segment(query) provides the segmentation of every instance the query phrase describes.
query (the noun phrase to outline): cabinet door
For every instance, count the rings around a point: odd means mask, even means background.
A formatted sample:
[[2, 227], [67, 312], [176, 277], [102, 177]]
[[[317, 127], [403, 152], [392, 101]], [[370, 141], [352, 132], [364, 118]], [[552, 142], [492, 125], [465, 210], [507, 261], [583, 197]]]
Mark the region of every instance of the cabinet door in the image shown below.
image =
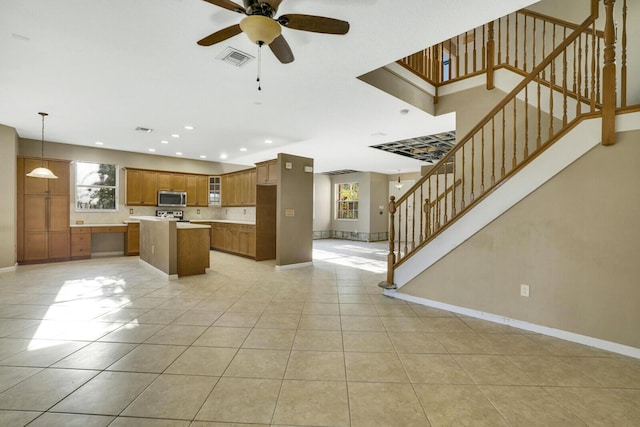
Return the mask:
[[87, 233], [83, 230], [80, 232], [76, 232], [77, 229], [71, 229], [71, 258], [86, 258], [90, 257], [91, 253], [91, 233]]
[[70, 234], [68, 230], [62, 231], [49, 232], [48, 241], [48, 257], [53, 260], [58, 259], [68, 259], [70, 255]]
[[268, 168], [268, 180], [267, 178], [268, 183], [273, 184], [277, 184], [278, 176], [278, 165], [277, 160], [275, 161], [270, 162], [267, 164]]
[[65, 161], [48, 160], [48, 168], [59, 178], [50, 180], [45, 179], [44, 181], [47, 181], [48, 189], [48, 193], [51, 195], [70, 195], [70, 162]]
[[172, 174], [171, 179], [171, 187], [172, 191], [186, 191], [186, 176], [183, 174]]
[[157, 173], [150, 171], [143, 171], [142, 178], [142, 204], [149, 206], [157, 206]]
[[259, 185], [266, 184], [268, 180], [268, 165], [264, 163], [256, 166], [257, 180], [257, 184]]
[[227, 206], [228, 206], [229, 202], [228, 201], [228, 191], [227, 193], [228, 185], [228, 176], [223, 174], [220, 178], [220, 197], [221, 205], [222, 207]]
[[48, 232], [48, 227], [47, 198], [42, 195], [35, 195], [27, 194], [24, 198], [24, 228], [25, 232]]
[[24, 236], [24, 261], [44, 261], [48, 259], [48, 232], [40, 231], [35, 232], [25, 231]]
[[193, 175], [187, 175], [185, 178], [186, 187], [187, 195], [187, 206], [197, 206], [197, 177]]
[[170, 191], [173, 189], [172, 184], [173, 186], [172, 182], [173, 174], [169, 172], [157, 172], [157, 190], [160, 191]]
[[126, 193], [125, 197], [126, 201], [126, 205], [130, 205], [137, 206], [142, 205], [142, 180], [142, 171], [139, 170], [127, 169], [125, 174], [126, 188]]
[[227, 175], [227, 185], [226, 189], [227, 197], [227, 206], [235, 206], [237, 203], [237, 174]]
[[247, 204], [251, 206], [256, 206], [256, 195], [257, 175], [257, 171], [254, 169], [248, 173], [248, 191]]
[[211, 247], [217, 249], [225, 249], [225, 228], [223, 225], [215, 224], [212, 227], [212, 236]]
[[69, 228], [69, 196], [50, 196], [48, 199], [48, 231], [54, 231], [67, 232]]
[[137, 223], [130, 223], [127, 228], [126, 241], [126, 255], [139, 255], [140, 225]]
[[196, 176], [196, 206], [203, 207], [208, 207], [208, 176]]

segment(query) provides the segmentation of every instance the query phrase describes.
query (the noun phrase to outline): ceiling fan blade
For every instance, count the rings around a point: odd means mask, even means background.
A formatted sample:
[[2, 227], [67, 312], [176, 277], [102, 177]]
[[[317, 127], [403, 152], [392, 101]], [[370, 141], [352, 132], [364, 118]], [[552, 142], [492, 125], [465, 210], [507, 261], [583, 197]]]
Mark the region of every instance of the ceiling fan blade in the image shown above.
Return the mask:
[[310, 15], [298, 14], [287, 14], [278, 18], [278, 22], [282, 25], [288, 28], [299, 30], [330, 34], [346, 34], [349, 30], [350, 26], [348, 22], [331, 18]]
[[284, 64], [290, 63], [294, 61], [294, 56], [289, 45], [285, 39], [282, 35], [280, 35], [272, 41], [269, 45], [270, 48], [279, 61]]
[[213, 33], [206, 37], [198, 41], [197, 44], [201, 46], [210, 46], [219, 42], [223, 41], [236, 35], [241, 33], [242, 31], [239, 25], [240, 24], [236, 24]]
[[246, 14], [245, 8], [229, 0], [203, 0], [211, 4], [218, 6], [222, 8], [240, 13]]

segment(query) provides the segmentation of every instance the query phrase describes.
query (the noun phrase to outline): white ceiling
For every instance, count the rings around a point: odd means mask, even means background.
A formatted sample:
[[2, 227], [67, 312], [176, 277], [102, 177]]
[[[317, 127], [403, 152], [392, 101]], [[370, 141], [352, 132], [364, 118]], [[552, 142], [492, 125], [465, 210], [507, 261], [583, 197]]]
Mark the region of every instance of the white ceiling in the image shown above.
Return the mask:
[[[435, 118], [358, 80], [356, 77], [440, 41], [535, 2], [531, 0], [284, 0], [277, 14], [300, 13], [326, 16], [349, 21], [352, 27], [345, 37], [282, 29], [297, 59], [291, 64], [281, 65], [266, 47], [262, 53], [262, 92], [256, 89], [257, 60], [239, 68], [215, 59], [228, 45], [256, 56], [258, 48], [242, 34], [209, 48], [196, 45], [196, 41], [217, 30], [239, 22], [242, 16], [199, 0], [0, 0], [0, 123], [16, 128], [21, 137], [40, 139], [41, 125], [40, 110], [50, 113], [46, 123], [46, 140], [95, 147], [96, 140], [104, 143], [103, 148], [149, 153], [149, 148], [157, 149], [154, 154], [195, 158], [205, 154], [208, 160], [248, 165], [275, 157], [278, 151], [315, 158], [315, 172], [350, 169], [391, 174], [419, 170], [421, 162], [368, 147], [372, 145], [454, 129], [454, 119], [451, 115]], [[137, 126], [152, 128], [152, 133], [135, 132]], [[196, 129], [187, 132], [184, 125], [192, 125]], [[401, 109], [408, 109], [410, 114], [400, 115]], [[179, 139], [170, 137], [173, 132], [181, 135]]]

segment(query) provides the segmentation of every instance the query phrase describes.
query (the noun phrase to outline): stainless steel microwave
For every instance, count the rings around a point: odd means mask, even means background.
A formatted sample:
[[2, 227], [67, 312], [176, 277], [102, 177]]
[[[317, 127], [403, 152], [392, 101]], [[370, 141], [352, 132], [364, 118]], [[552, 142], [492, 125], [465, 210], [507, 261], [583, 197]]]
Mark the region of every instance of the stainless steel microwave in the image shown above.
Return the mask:
[[158, 200], [157, 207], [187, 207], [187, 192], [171, 191], [158, 191]]

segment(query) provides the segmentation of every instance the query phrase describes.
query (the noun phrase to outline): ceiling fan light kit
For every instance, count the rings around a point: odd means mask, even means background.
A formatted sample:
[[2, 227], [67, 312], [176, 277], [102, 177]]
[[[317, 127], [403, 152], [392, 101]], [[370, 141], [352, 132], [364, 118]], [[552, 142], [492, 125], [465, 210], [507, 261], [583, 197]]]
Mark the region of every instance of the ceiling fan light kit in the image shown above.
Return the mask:
[[243, 18], [239, 25], [241, 29], [253, 43], [270, 45], [276, 37], [280, 36], [281, 32], [281, 27], [275, 20], [261, 15], [252, 15]]

